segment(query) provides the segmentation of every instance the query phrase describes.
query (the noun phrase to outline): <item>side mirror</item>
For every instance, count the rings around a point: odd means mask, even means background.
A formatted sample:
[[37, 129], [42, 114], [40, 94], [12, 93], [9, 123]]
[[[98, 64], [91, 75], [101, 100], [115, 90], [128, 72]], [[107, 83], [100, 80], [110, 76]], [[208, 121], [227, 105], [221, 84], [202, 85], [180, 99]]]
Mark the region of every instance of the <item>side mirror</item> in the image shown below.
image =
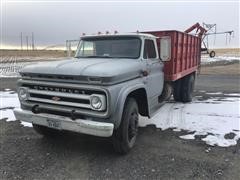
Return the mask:
[[165, 37], [161, 37], [160, 40], [160, 57], [162, 61], [169, 61], [171, 58], [171, 37], [169, 36], [163, 36]]

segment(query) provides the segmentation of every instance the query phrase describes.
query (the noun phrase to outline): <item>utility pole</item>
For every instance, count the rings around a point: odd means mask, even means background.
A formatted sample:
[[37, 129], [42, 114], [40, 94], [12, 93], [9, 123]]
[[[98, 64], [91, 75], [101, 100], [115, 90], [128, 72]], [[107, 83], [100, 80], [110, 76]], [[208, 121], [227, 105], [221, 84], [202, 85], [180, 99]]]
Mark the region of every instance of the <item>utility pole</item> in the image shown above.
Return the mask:
[[23, 40], [22, 31], [20, 35], [21, 45], [21, 50], [23, 50]]
[[26, 40], [27, 52], [28, 50], [28, 36], [26, 36]]
[[32, 49], [33, 51], [35, 47], [34, 42], [34, 33], [32, 31]]

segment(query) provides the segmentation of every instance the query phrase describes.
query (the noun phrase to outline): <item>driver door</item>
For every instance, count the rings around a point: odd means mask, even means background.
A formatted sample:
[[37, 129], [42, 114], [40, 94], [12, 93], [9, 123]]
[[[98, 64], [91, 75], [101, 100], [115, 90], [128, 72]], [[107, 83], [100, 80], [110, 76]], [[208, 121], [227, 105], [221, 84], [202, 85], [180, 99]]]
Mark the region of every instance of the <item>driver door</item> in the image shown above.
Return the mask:
[[158, 97], [161, 95], [163, 88], [164, 81], [163, 64], [160, 60], [157, 54], [157, 45], [155, 41], [151, 39], [145, 39], [144, 44], [144, 48], [143, 57], [146, 63], [148, 73], [147, 80], [147, 88], [149, 99], [150, 111], [153, 112], [159, 106]]

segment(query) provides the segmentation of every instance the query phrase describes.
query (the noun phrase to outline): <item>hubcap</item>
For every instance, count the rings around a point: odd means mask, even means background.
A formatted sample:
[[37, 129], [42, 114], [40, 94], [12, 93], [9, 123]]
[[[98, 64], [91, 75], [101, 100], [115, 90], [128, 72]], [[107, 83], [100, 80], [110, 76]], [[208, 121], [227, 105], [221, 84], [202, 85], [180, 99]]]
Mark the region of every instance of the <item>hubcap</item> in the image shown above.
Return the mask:
[[131, 115], [130, 119], [129, 120], [128, 135], [128, 141], [130, 142], [136, 137], [138, 129], [138, 114], [135, 112], [134, 111]]

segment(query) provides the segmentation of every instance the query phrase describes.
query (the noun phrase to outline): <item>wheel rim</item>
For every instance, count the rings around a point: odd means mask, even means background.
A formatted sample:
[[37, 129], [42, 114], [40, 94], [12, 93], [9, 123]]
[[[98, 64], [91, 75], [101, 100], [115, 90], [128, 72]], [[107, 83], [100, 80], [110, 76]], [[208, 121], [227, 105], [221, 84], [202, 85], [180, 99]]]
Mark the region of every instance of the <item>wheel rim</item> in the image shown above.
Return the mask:
[[134, 112], [132, 112], [129, 120], [128, 133], [128, 141], [131, 145], [132, 142], [133, 144], [135, 140], [138, 132], [138, 114], [135, 110]]

